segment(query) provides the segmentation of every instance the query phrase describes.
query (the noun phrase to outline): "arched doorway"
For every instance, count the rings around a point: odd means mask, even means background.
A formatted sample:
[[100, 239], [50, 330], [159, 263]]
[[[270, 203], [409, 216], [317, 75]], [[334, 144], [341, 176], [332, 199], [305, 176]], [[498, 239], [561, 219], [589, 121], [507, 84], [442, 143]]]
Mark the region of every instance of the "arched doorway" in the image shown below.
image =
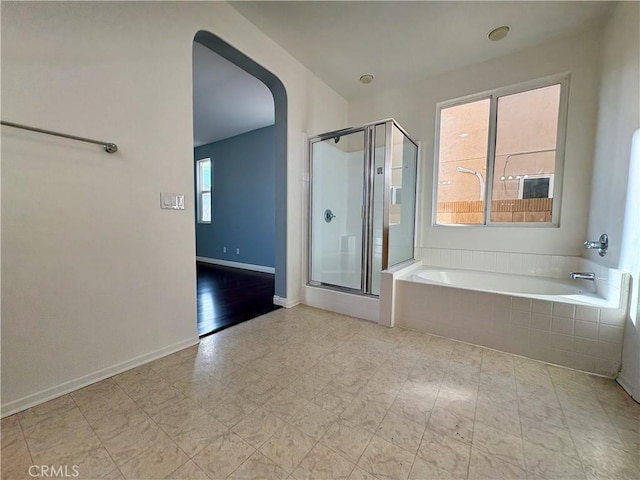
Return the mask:
[[286, 236], [287, 196], [287, 96], [282, 82], [273, 74], [247, 56], [212, 33], [205, 31], [199, 31], [194, 38], [194, 42], [205, 47], [263, 83], [269, 90], [273, 98], [274, 110], [274, 136], [275, 170], [274, 182], [275, 212], [274, 247], [273, 251], [275, 284], [274, 293], [274, 298], [276, 305], [279, 298], [286, 298], [286, 255], [287, 251]]

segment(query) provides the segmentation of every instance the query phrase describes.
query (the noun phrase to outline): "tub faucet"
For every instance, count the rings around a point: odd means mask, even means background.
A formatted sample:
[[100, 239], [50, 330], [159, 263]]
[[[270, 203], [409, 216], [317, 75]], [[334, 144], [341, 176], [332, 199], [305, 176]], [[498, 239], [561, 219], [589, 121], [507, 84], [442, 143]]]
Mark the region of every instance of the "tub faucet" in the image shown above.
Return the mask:
[[583, 246], [587, 249], [597, 249], [600, 256], [605, 256], [607, 252], [608, 248], [608, 236], [606, 233], [601, 235], [598, 241], [590, 241], [588, 240], [584, 242]]
[[590, 280], [595, 281], [596, 278], [595, 273], [591, 272], [571, 272], [569, 276], [569, 278], [573, 280], [578, 279]]

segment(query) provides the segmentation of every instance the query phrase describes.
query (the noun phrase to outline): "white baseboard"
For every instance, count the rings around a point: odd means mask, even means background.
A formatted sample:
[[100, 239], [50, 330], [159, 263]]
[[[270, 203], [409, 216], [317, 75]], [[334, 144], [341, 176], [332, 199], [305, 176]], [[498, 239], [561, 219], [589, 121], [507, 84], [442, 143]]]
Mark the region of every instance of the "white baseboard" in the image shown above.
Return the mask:
[[273, 304], [281, 306], [285, 308], [291, 308], [301, 303], [300, 300], [291, 300], [291, 301], [286, 298], [278, 296], [279, 295], [274, 295], [273, 300]]
[[189, 347], [199, 343], [199, 338], [195, 337], [134, 358], [64, 383], [38, 392], [2, 405], [0, 408], [0, 417], [3, 418], [74, 391], [128, 370]]
[[380, 318], [380, 303], [378, 298], [361, 295], [357, 295], [334, 290], [310, 286], [304, 286], [304, 303], [310, 306], [338, 313], [371, 321], [378, 323]]
[[212, 258], [196, 256], [196, 260], [199, 262], [225, 266], [242, 269], [261, 272], [266, 273], [275, 273], [275, 267], [270, 267], [250, 264], [217, 259], [212, 259]]

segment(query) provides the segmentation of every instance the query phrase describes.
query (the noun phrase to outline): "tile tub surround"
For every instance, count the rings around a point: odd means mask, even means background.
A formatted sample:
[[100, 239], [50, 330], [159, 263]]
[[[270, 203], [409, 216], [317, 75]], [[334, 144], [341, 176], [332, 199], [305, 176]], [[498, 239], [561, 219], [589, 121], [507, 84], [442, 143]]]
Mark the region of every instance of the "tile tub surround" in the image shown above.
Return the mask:
[[556, 255], [529, 254], [476, 250], [467, 250], [436, 248], [424, 248], [416, 248], [415, 254], [416, 258], [422, 261], [425, 265], [485, 271], [489, 272], [508, 273], [523, 275], [533, 275], [556, 278], [567, 278], [569, 272], [580, 268], [584, 259], [580, 257]]
[[626, 308], [600, 308], [556, 302], [421, 283], [401, 279], [396, 281], [393, 324], [423, 333], [433, 334], [584, 371], [612, 377], [617, 374], [620, 366], [624, 320], [626, 315]]
[[288, 310], [282, 309], [208, 337], [195, 346], [3, 419], [2, 424], [2, 478], [28, 478], [29, 465], [78, 465], [79, 478], [137, 479], [250, 479], [255, 478], [338, 479], [547, 478], [640, 478], [637, 452], [640, 445], [640, 407], [614, 381], [397, 327], [392, 329], [333, 313], [300, 306]]

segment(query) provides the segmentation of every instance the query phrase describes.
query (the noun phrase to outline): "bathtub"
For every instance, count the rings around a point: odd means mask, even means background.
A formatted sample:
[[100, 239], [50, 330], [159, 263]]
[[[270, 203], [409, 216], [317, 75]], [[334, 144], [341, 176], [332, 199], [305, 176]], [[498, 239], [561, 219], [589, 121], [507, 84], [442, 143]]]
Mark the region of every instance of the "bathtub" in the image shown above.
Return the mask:
[[[614, 376], [620, 368], [623, 328], [626, 316], [626, 297], [621, 293], [617, 299], [598, 294], [593, 281], [541, 277], [437, 267], [422, 266], [396, 276], [393, 282], [390, 324], [428, 334], [437, 335], [601, 375]], [[628, 275], [619, 275], [620, 281], [628, 287]], [[620, 285], [619, 292], [624, 292], [624, 286]]]
[[415, 282], [446, 286], [475, 291], [530, 298], [547, 301], [565, 302], [580, 305], [588, 305], [600, 307], [618, 307], [606, 299], [598, 295], [593, 281], [585, 280], [566, 281], [554, 278], [465, 270], [436, 268], [438, 269], [423, 269], [413, 273], [411, 280]]

